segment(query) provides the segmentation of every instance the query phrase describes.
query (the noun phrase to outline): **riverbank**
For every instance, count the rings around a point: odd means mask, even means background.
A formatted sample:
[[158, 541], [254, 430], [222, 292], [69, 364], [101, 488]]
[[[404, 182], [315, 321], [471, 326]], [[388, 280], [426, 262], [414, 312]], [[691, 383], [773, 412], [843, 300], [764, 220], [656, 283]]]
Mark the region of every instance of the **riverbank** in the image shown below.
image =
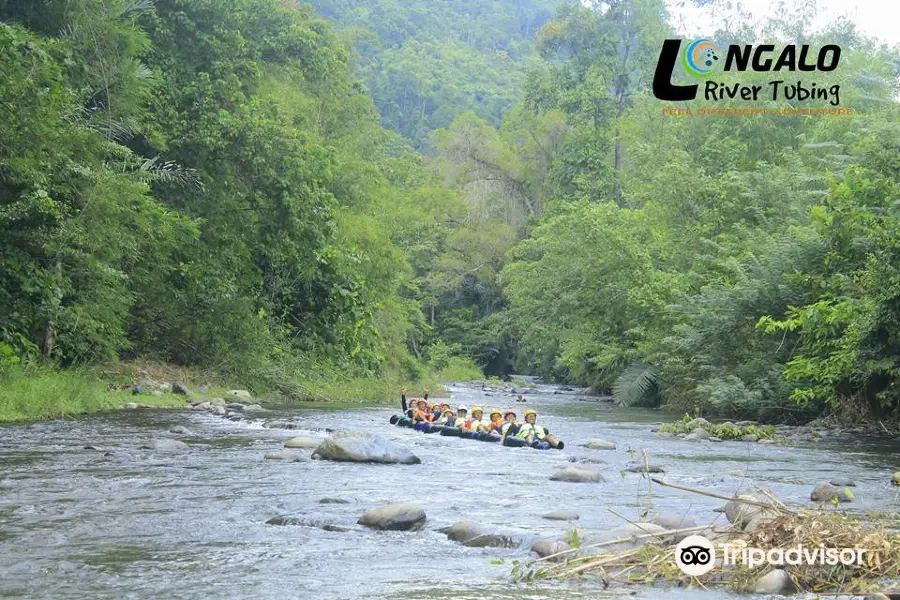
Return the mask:
[[48, 367], [35, 367], [11, 369], [0, 376], [0, 423], [30, 422], [71, 417], [118, 409], [130, 404], [159, 408], [183, 408], [188, 397], [226, 397], [230, 390], [248, 390], [251, 397], [263, 402], [283, 406], [318, 405], [340, 406], [385, 405], [397, 402], [399, 388], [406, 386], [414, 391], [426, 387], [436, 393], [444, 392], [439, 381], [472, 379], [481, 375], [477, 371], [458, 367], [428, 374], [414, 383], [395, 376], [382, 378], [344, 377], [328, 373], [305, 377], [295, 376], [290, 381], [290, 394], [285, 393], [284, 388], [261, 389], [222, 379], [212, 372], [143, 361], [104, 365], [90, 369], [59, 369]]

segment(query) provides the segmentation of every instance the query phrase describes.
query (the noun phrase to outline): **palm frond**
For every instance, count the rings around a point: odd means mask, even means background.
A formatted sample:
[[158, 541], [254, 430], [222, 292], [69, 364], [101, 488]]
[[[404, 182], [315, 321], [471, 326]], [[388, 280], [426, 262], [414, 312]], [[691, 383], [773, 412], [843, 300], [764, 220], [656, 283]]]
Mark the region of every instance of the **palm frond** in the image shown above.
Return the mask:
[[636, 364], [627, 368], [617, 379], [613, 387], [613, 401], [620, 406], [655, 406], [659, 404], [658, 373], [654, 367], [644, 364]]
[[171, 184], [194, 187], [202, 192], [206, 188], [195, 169], [186, 168], [173, 161], [164, 161], [159, 157], [155, 157], [145, 161], [140, 166], [139, 171], [155, 181], [166, 184]]

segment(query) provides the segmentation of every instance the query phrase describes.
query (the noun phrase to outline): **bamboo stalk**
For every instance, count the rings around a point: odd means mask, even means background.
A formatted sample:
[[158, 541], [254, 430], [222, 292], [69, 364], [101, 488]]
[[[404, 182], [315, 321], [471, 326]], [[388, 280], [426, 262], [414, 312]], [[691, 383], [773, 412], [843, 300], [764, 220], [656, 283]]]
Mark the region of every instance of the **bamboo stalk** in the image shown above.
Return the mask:
[[724, 500], [731, 501], [758, 506], [792, 514], [796, 514], [795, 512], [785, 507], [770, 503], [755, 500], [751, 500], [717, 493], [678, 484], [670, 483], [658, 478], [650, 478], [653, 482], [665, 487], [669, 487]]
[[659, 538], [682, 533], [690, 533], [710, 529], [709, 525], [705, 526], [699, 526], [688, 528], [669, 530], [663, 532], [642, 534], [635, 536], [625, 537], [589, 545], [581, 546], [578, 548], [572, 548], [550, 555], [536, 559], [531, 564], [544, 561], [563, 555], [575, 552], [581, 549], [596, 548], [634, 541], [647, 538]]

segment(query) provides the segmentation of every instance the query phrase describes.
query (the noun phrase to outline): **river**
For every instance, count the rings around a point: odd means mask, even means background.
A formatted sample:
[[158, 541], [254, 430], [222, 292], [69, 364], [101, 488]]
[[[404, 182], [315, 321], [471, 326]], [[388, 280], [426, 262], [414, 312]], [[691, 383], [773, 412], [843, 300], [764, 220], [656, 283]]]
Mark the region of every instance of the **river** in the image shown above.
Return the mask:
[[[528, 559], [528, 543], [513, 549], [472, 549], [448, 540], [434, 529], [463, 519], [518, 532], [525, 537], [561, 535], [570, 524], [542, 519], [540, 515], [561, 508], [578, 510], [581, 530], [601, 532], [638, 518], [640, 510], [691, 515], [699, 524], [725, 518], [714, 510], [722, 501], [658, 486], [648, 495], [648, 480], [621, 469], [642, 451], [665, 468], [667, 480], [729, 494], [760, 483], [788, 503], [806, 503], [814, 484], [837, 477], [852, 478], [857, 484], [852, 510], [898, 508], [898, 492], [888, 482], [896, 467], [897, 442], [856, 437], [789, 446], [732, 442], [716, 444], [659, 438], [649, 431], [653, 422], [677, 417], [650, 410], [617, 408], [593, 398], [539, 384], [526, 405], [539, 411], [539, 421], [569, 445], [562, 451], [536, 451], [424, 434], [386, 424], [399, 409], [288, 409], [254, 413], [250, 420], [235, 422], [201, 412], [162, 410], [119, 411], [96, 416], [0, 428], [0, 596], [11, 598], [171, 598], [194, 600], [213, 598], [471, 599], [546, 598], [561, 600], [628, 596], [646, 599], [724, 598], [727, 594], [656, 586], [604, 592], [596, 581], [510, 585], [511, 561]], [[324, 435], [327, 428], [376, 432], [412, 450], [423, 460], [421, 465], [364, 465], [316, 461], [289, 463], [262, 459], [264, 452], [280, 449], [282, 441], [297, 435]], [[355, 524], [364, 510], [393, 502], [420, 502], [429, 517], [426, 529], [415, 533], [370, 531]], [[594, 456], [607, 461], [600, 484], [552, 482], [548, 478], [572, 456]], [[163, 454], [139, 448], [177, 425], [188, 426], [194, 435], [180, 438], [192, 448], [183, 454]], [[478, 386], [451, 385], [452, 401], [506, 409], [515, 399], [498, 393], [488, 398]], [[284, 515], [352, 528], [344, 533], [315, 527], [267, 525], [268, 518]], [[616, 442], [615, 451], [589, 451], [577, 445], [596, 437]], [[265, 428], [262, 423], [277, 419], [297, 423], [299, 430]], [[344, 498], [348, 504], [319, 504], [322, 497]]]

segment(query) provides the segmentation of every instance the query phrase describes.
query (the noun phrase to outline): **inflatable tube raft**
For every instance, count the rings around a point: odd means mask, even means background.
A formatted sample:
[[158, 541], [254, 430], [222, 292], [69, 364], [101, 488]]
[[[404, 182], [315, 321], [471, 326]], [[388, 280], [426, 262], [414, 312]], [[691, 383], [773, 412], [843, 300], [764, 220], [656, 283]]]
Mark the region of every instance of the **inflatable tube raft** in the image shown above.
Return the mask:
[[443, 436], [454, 437], [459, 437], [491, 443], [501, 443], [508, 447], [529, 447], [542, 450], [554, 448], [562, 450], [565, 444], [549, 434], [545, 440], [537, 440], [530, 445], [526, 440], [512, 436], [504, 437], [491, 433], [477, 433], [469, 431], [464, 431], [457, 427], [452, 427], [424, 422], [415, 422], [410, 417], [401, 415], [394, 415], [389, 418], [390, 423], [399, 426], [408, 427], [423, 433], [438, 433]]

